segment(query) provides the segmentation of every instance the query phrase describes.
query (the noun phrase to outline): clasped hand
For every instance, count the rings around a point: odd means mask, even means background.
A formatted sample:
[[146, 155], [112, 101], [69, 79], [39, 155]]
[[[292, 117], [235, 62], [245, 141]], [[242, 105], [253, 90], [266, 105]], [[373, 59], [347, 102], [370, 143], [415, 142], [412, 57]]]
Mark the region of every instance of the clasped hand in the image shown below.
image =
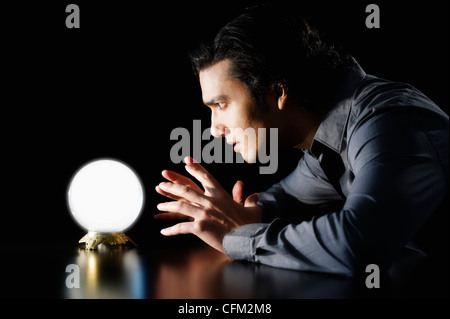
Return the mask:
[[242, 225], [261, 222], [262, 209], [256, 205], [259, 196], [255, 193], [245, 198], [242, 181], [237, 181], [232, 190], [233, 198], [229, 195], [211, 174], [191, 157], [185, 157], [186, 171], [202, 184], [203, 190], [189, 178], [172, 171], [163, 171], [162, 175], [170, 182], [163, 182], [156, 186], [156, 191], [160, 194], [173, 199], [173, 201], [158, 204], [157, 209], [166, 213], [155, 214], [155, 219], [162, 220], [174, 220], [187, 219], [188, 221], [178, 223], [170, 227], [161, 230], [162, 235], [169, 236], [192, 233], [214, 248], [223, 252], [222, 242], [225, 235]]

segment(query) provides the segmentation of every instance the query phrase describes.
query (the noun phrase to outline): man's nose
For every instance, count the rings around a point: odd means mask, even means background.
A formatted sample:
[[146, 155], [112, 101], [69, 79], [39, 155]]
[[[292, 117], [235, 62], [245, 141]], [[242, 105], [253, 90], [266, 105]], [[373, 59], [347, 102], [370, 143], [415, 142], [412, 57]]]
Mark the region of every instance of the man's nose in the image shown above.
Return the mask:
[[225, 126], [219, 122], [218, 122], [217, 118], [213, 115], [211, 117], [211, 127], [210, 132], [211, 130], [211, 135], [217, 138], [226, 136], [225, 135]]
[[217, 128], [213, 126], [211, 126], [211, 135], [216, 138], [223, 137], [224, 135], [224, 133], [220, 130]]

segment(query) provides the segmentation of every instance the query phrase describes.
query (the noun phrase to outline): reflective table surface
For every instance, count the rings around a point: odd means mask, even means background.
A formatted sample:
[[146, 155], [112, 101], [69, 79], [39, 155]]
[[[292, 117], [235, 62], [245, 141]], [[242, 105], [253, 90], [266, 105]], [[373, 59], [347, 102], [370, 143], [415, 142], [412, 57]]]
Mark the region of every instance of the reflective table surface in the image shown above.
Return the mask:
[[350, 297], [352, 292], [352, 280], [345, 278], [278, 269], [271, 267], [244, 262], [232, 261], [224, 255], [209, 247], [201, 246], [185, 251], [157, 251], [149, 258], [142, 254], [139, 247], [130, 249], [122, 247], [102, 247], [97, 251], [87, 251], [80, 249], [67, 263], [78, 265], [80, 273], [79, 289], [62, 287], [64, 298], [151, 298], [164, 299], [257, 298], [343, 298]]
[[249, 262], [235, 261], [201, 242], [177, 248], [152, 249], [146, 246], [135, 247], [130, 245], [112, 246], [101, 244], [97, 250], [90, 251], [75, 245], [57, 245], [53, 247], [31, 245], [10, 246], [2, 250], [1, 272], [3, 276], [3, 298], [50, 299], [203, 299], [241, 298], [252, 299], [264, 298], [275, 299], [305, 298], [310, 299], [359, 298], [377, 298], [408, 297], [412, 294], [418, 298], [430, 296], [430, 291], [423, 291], [421, 295], [404, 288], [400, 289], [381, 277], [381, 289], [368, 289], [365, 285], [365, 278], [351, 278], [315, 273], [280, 269]]

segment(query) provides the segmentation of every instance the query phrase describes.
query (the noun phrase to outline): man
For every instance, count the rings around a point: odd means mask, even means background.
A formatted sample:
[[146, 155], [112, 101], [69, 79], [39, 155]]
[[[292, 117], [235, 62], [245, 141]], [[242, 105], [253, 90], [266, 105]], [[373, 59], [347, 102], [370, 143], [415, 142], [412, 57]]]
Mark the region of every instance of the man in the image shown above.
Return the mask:
[[[201, 45], [191, 56], [194, 68], [199, 77], [203, 101], [211, 110], [211, 132], [216, 137], [224, 137], [249, 163], [255, 159], [264, 139], [258, 135], [255, 143], [250, 143], [241, 133], [247, 128], [278, 128], [279, 146], [299, 147], [305, 152], [295, 169], [289, 176], [266, 191], [244, 198], [243, 185], [239, 180], [234, 186], [231, 197], [205, 169], [191, 158], [186, 158], [186, 171], [202, 184], [203, 190], [189, 178], [171, 171], [162, 171], [168, 181], [156, 186], [157, 192], [175, 200], [157, 205], [162, 212], [155, 217], [164, 220], [189, 219], [161, 231], [166, 236], [192, 233], [233, 259], [247, 260], [277, 267], [354, 276], [368, 261], [387, 268], [404, 247], [420, 244], [422, 249], [431, 249], [438, 246], [426, 232], [430, 220], [438, 220], [437, 225], [443, 225], [444, 234], [448, 234], [448, 225], [441, 223], [442, 205], [448, 198], [448, 116], [423, 94], [408, 84], [391, 82], [366, 74], [352, 57], [325, 43], [313, 29], [301, 18], [280, 13], [269, 7], [260, 7], [249, 10], [222, 28], [211, 45]], [[305, 210], [311, 211], [311, 218], [283, 219], [286, 214], [303, 216]], [[433, 253], [443, 252], [436, 248]]]

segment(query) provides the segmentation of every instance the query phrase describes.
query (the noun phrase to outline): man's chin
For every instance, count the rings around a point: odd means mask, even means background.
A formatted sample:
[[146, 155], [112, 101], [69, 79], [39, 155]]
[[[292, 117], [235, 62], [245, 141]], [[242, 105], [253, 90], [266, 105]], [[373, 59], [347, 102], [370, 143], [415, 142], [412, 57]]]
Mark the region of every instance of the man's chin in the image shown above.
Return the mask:
[[240, 154], [245, 162], [249, 164], [253, 164], [257, 162], [257, 160], [256, 156], [246, 156], [241, 152], [236, 152]]

